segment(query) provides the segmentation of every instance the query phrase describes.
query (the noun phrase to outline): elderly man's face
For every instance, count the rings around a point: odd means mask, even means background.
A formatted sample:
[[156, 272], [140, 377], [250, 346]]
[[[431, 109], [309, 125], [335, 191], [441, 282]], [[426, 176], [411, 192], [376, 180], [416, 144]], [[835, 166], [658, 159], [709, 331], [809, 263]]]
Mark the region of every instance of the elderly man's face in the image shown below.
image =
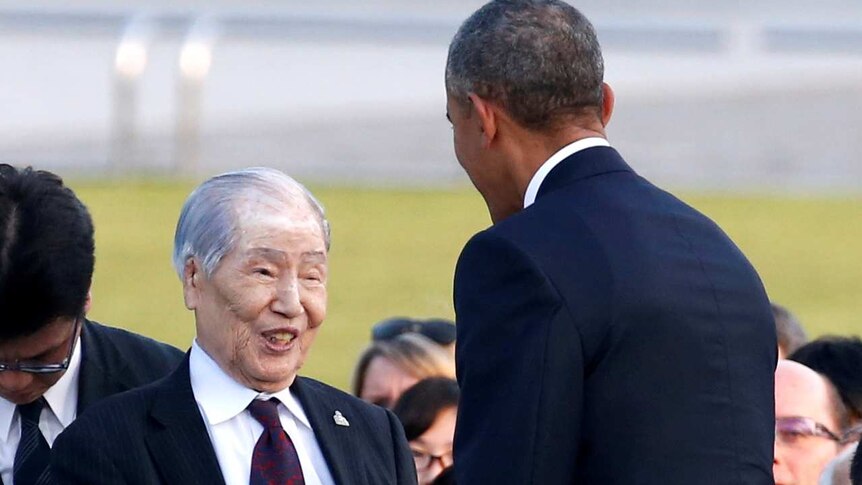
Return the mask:
[[[808, 418], [824, 426], [834, 434], [840, 435], [841, 431], [832, 412], [828, 385], [825, 379], [812, 370], [798, 363], [784, 360], [779, 362], [775, 376], [775, 403], [776, 418], [799, 417]], [[839, 453], [839, 443], [825, 436], [808, 436], [790, 433], [778, 433], [775, 442], [773, 473], [776, 485], [816, 485], [823, 468]]]
[[224, 257], [211, 277], [207, 278], [196, 261], [190, 262], [183, 280], [187, 306], [195, 311], [198, 343], [233, 378], [247, 387], [261, 391], [274, 392], [284, 389], [292, 383], [307, 354], [326, 313], [327, 255], [323, 232], [318, 220], [306, 205], [275, 209], [269, 206], [251, 204], [240, 208], [239, 237], [232, 252]]

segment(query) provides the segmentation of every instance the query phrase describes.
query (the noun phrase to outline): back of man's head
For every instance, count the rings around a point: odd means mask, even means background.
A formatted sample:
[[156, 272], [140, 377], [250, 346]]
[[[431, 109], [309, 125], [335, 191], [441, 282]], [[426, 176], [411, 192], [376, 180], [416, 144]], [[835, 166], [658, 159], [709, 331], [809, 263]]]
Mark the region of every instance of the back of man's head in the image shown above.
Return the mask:
[[61, 178], [49, 172], [29, 168], [21, 169], [5, 164], [0, 164], [0, 316], [0, 339], [11, 339], [32, 334], [58, 317], [78, 317], [83, 313], [94, 269], [94, 240], [92, 220], [85, 206], [63, 182]]
[[835, 386], [844, 404], [849, 410], [851, 420], [857, 423], [862, 421], [862, 340], [858, 337], [824, 336], [806, 344], [795, 351], [789, 358], [806, 366], [827, 377]]
[[570, 120], [584, 116], [594, 119], [601, 116], [603, 93], [603, 59], [595, 31], [589, 21], [576, 9], [564, 2], [556, 0], [498, 0], [486, 4], [463, 23], [451, 43], [446, 68], [446, 85], [448, 94], [463, 105], [467, 106], [469, 92], [498, 103], [522, 126], [539, 131], [553, 129]]
[[798, 318], [785, 307], [775, 303], [771, 303], [771, 308], [776, 328], [776, 332], [779, 350], [779, 359], [785, 359], [808, 341], [808, 338]]

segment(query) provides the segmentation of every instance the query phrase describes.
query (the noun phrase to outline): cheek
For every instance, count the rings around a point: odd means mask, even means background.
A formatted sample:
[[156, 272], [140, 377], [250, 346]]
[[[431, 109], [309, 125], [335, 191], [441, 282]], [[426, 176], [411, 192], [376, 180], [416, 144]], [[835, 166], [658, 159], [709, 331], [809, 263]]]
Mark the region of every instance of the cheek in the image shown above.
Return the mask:
[[328, 296], [325, 285], [317, 288], [309, 289], [304, 299], [304, 308], [308, 316], [308, 325], [309, 329], [315, 329], [321, 325], [325, 319], [326, 315], [327, 301]]

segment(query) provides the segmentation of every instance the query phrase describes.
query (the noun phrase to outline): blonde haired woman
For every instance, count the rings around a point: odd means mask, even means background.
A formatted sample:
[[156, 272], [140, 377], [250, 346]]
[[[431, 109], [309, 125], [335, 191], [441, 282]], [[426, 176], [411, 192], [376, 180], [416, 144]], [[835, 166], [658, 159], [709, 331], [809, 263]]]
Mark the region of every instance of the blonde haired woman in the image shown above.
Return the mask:
[[454, 359], [451, 353], [427, 338], [419, 334], [407, 333], [395, 337], [390, 340], [376, 341], [362, 352], [356, 366], [353, 379], [353, 393], [361, 399], [390, 409], [405, 390], [421, 380], [430, 377], [455, 377]]

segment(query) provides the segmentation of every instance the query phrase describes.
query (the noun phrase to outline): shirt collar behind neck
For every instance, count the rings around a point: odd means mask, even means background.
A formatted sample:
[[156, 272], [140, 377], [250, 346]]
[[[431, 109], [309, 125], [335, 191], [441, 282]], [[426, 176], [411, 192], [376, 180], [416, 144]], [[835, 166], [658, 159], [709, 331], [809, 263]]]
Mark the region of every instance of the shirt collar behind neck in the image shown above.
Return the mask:
[[524, 208], [528, 207], [534, 203], [542, 183], [550, 171], [561, 162], [570, 156], [579, 151], [597, 146], [610, 146], [606, 139], [599, 137], [590, 137], [577, 140], [563, 147], [555, 153], [546, 161], [541, 165], [531, 179], [527, 187], [524, 198]]
[[191, 386], [196, 400], [203, 410], [207, 421], [211, 426], [230, 420], [243, 412], [254, 399], [268, 399], [272, 397], [278, 398], [296, 419], [311, 430], [311, 426], [300, 404], [292, 394], [289, 387], [275, 393], [263, 393], [243, 386], [226, 373], [199, 345], [196, 338], [193, 342], [189, 360]]

